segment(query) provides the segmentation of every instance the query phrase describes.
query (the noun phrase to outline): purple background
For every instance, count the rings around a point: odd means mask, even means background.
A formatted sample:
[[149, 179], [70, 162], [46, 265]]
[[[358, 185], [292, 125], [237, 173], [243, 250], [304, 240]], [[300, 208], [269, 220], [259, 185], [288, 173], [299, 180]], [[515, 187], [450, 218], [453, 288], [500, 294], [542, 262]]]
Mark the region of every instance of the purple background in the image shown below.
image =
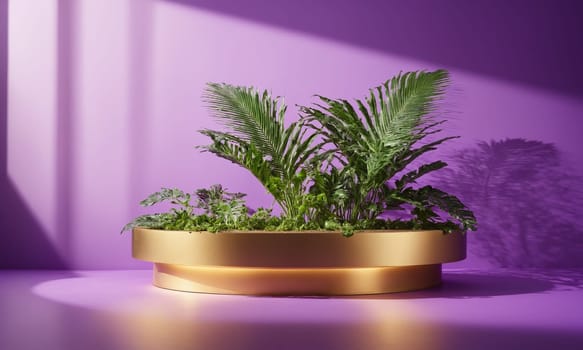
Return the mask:
[[[476, 267], [504, 266], [583, 267], [583, 238], [581, 213], [583, 168], [581, 131], [583, 112], [583, 49], [581, 43], [583, 4], [577, 1], [288, 1], [58, 0], [37, 1], [0, 1], [0, 224], [3, 239], [0, 245], [0, 268], [136, 268], [148, 265], [130, 259], [130, 236], [119, 236], [119, 229], [134, 216], [143, 212], [136, 202], [164, 185], [193, 189], [221, 182], [231, 190], [248, 192], [251, 206], [270, 205], [271, 199], [250, 175], [225, 161], [193, 150], [193, 146], [207, 142], [196, 130], [214, 126], [200, 99], [205, 82], [214, 81], [257, 86], [286, 97], [288, 105], [311, 103], [314, 92], [336, 97], [362, 97], [368, 89], [402, 70], [449, 68], [454, 84], [448, 97], [449, 133], [463, 136], [433, 156], [448, 159], [452, 168], [435, 179], [440, 186], [461, 196], [476, 211], [481, 229], [470, 237], [470, 258], [457, 266]], [[290, 107], [288, 119], [294, 119], [295, 109]]]

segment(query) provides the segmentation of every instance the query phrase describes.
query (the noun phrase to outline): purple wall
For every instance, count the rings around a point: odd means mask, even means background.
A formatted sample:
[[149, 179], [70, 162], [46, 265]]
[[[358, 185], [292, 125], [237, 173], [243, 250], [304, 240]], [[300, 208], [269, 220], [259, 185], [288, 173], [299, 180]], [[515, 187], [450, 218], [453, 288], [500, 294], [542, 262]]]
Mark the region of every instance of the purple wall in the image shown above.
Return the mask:
[[0, 29], [0, 37], [7, 38], [8, 80], [7, 107], [0, 120], [2, 187], [0, 214], [4, 240], [0, 247], [0, 267], [134, 268], [148, 266], [130, 259], [130, 237], [117, 235], [121, 226], [133, 216], [142, 213], [136, 202], [162, 186], [197, 188], [220, 182], [232, 190], [248, 192], [251, 205], [270, 205], [270, 198], [251, 176], [221, 159], [198, 153], [192, 147], [207, 142], [196, 130], [214, 125], [199, 98], [207, 80], [269, 88], [277, 95], [284, 95], [289, 105], [310, 103], [314, 93], [340, 97], [360, 97], [372, 86], [403, 70], [448, 68], [455, 82], [449, 97], [450, 133], [463, 136], [437, 155], [451, 160], [452, 170], [435, 180], [462, 197], [476, 210], [482, 228], [470, 238], [470, 257], [463, 266], [583, 266], [580, 210], [583, 169], [581, 127], [583, 112], [583, 51], [579, 38], [583, 25], [579, 20], [583, 6], [575, 1], [355, 1], [318, 2], [145, 0], [13, 1], [0, 14], [9, 34]]
[[0, 223], [2, 239], [0, 246], [0, 268], [30, 267], [65, 268], [64, 262], [53, 249], [47, 237], [43, 234], [41, 226], [35, 216], [15, 190], [8, 175], [8, 157], [7, 153], [11, 146], [8, 142], [8, 78], [8, 1], [0, 1]]

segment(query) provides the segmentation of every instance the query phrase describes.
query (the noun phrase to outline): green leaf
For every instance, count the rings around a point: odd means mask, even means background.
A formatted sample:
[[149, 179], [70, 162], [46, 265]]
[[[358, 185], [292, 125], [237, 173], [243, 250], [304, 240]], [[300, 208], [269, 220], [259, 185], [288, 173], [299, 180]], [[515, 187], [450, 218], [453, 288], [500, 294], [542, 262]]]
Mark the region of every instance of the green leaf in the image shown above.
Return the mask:
[[154, 193], [150, 195], [145, 199], [140, 202], [140, 205], [145, 206], [150, 206], [166, 201], [181, 201], [189, 199], [189, 195], [185, 193], [181, 190], [174, 188], [162, 188], [162, 190]]
[[398, 190], [402, 189], [407, 185], [413, 183], [418, 179], [423, 176], [429, 173], [443, 168], [447, 166], [447, 163], [440, 161], [436, 161], [431, 163], [423, 165], [417, 169], [407, 173], [407, 174], [403, 175], [400, 179], [396, 181], [396, 186]]
[[[437, 162], [429, 166], [423, 167], [401, 179], [394, 179], [395, 175], [401, 171], [415, 159], [453, 137], [445, 137], [415, 148], [415, 145], [426, 137], [440, 131], [435, 129], [443, 121], [435, 121], [432, 113], [437, 110], [441, 98], [449, 81], [449, 75], [444, 69], [431, 72], [411, 72], [397, 75], [380, 86], [370, 89], [369, 94], [365, 101], [356, 100], [356, 108], [349, 101], [318, 96], [320, 103], [313, 107], [300, 107], [306, 126], [318, 132], [324, 143], [323, 148], [331, 148], [338, 163], [330, 163], [332, 168], [339, 169], [316, 177], [315, 190], [323, 191], [338, 201], [328, 203], [334, 210], [334, 214], [345, 221], [353, 223], [365, 219], [373, 219], [378, 215], [389, 198], [390, 191], [385, 191], [385, 184], [391, 180], [396, 180], [401, 187], [432, 171], [437, 170], [443, 165]], [[344, 189], [334, 196], [333, 188]], [[375, 206], [367, 205], [372, 201]]]
[[[299, 215], [298, 209], [303, 201], [302, 196], [304, 192], [307, 180], [300, 175], [312, 158], [317, 156], [324, 144], [314, 144], [315, 134], [308, 134], [304, 125], [299, 122], [292, 123], [286, 128], [284, 121], [286, 106], [277, 99], [273, 99], [267, 91], [262, 92], [252, 88], [210, 83], [205, 91], [205, 99], [215, 118], [227, 128], [227, 132], [202, 130], [201, 133], [211, 138], [212, 144], [201, 148], [233, 162], [249, 170], [265, 187], [271, 193], [282, 208], [285, 216], [291, 218]], [[277, 182], [273, 178], [281, 180]]]

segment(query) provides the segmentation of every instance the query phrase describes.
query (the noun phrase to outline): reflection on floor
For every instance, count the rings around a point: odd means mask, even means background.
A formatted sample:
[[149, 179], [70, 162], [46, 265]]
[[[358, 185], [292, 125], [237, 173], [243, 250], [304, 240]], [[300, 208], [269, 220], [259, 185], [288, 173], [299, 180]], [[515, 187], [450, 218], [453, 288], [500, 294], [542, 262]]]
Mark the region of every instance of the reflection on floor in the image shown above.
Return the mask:
[[0, 350], [25, 350], [34, 349], [53, 350], [210, 349], [510, 349], [583, 349], [583, 270], [505, 270], [489, 271], [458, 270], [444, 272], [444, 285], [427, 291], [374, 296], [335, 298], [282, 298], [231, 296], [180, 293], [156, 288], [150, 285], [151, 271], [102, 271], [82, 272], [0, 271]]

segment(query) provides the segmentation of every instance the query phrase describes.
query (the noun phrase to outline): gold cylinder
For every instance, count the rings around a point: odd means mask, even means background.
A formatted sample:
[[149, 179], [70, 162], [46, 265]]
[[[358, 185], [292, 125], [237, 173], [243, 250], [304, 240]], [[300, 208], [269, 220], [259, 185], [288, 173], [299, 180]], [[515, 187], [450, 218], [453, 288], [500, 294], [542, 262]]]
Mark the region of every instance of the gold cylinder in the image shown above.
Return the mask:
[[390, 267], [345, 268], [263, 268], [190, 266], [154, 263], [154, 285], [163, 288], [181, 291], [222, 294], [265, 295], [283, 295], [296, 296], [300, 295], [319, 296], [344, 295], [376, 294], [407, 291], [426, 288], [438, 285], [441, 281], [441, 264], [431, 265]]
[[361, 267], [402, 266], [438, 264], [465, 259], [466, 236], [458, 233], [444, 234], [440, 231], [371, 231], [357, 232], [354, 236], [347, 238], [336, 232], [223, 232], [219, 233], [137, 229], [133, 230], [133, 257], [142, 260], [172, 264], [195, 266], [270, 267]]
[[441, 283], [441, 264], [464, 259], [466, 252], [466, 236], [458, 233], [444, 234], [439, 231], [371, 231], [358, 232], [348, 239], [337, 232], [227, 232], [220, 233], [153, 230], [139, 228], [133, 231], [132, 255], [138, 259], [154, 262], [154, 284], [163, 288], [194, 292], [230, 294], [273, 295], [339, 295], [372, 294], [405, 291], [426, 288]]

